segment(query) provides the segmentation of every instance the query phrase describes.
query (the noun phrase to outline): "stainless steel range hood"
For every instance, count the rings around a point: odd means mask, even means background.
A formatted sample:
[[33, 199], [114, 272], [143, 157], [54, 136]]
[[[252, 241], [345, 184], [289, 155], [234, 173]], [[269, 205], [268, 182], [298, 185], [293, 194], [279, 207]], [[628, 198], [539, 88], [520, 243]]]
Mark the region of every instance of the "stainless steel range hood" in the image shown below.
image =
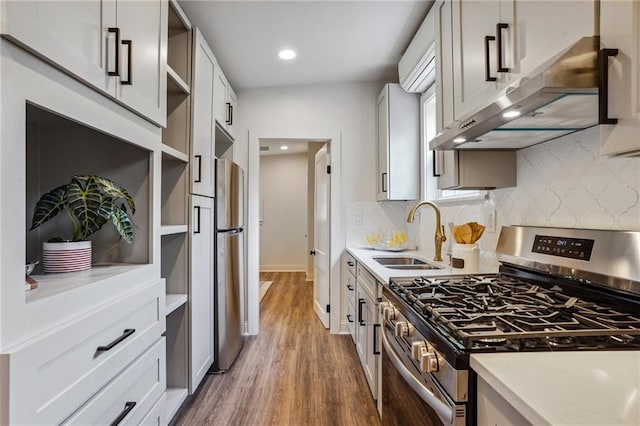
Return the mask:
[[[598, 36], [581, 38], [577, 43], [538, 68], [531, 76], [522, 78], [502, 91], [491, 104], [464, 117], [438, 134], [428, 145], [434, 150], [469, 149], [520, 149], [556, 138], [603, 123], [610, 124], [616, 120], [606, 120], [606, 58], [618, 52], [614, 49], [605, 49], [599, 53], [600, 40]], [[604, 98], [603, 106], [599, 101]], [[517, 117], [509, 117], [510, 113]]]

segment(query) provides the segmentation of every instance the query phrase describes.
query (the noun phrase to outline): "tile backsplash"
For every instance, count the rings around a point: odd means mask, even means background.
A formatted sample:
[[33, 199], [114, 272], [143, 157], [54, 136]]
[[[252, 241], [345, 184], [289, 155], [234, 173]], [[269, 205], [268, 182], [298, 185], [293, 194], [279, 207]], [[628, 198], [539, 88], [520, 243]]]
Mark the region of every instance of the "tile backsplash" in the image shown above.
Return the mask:
[[[600, 155], [599, 129], [596, 127], [558, 139], [517, 151], [517, 187], [490, 191], [486, 200], [451, 203], [439, 202], [448, 239], [443, 249], [446, 254], [449, 250], [450, 234], [446, 225], [449, 221], [458, 224], [473, 221], [485, 224], [488, 213], [492, 211], [496, 212], [496, 233], [485, 232], [479, 243], [482, 252], [481, 268], [494, 271], [498, 265], [494, 252], [501, 225], [521, 225], [611, 229], [640, 230], [640, 158], [612, 158]], [[422, 250], [433, 253], [433, 241], [435, 218], [431, 212], [422, 213], [419, 226], [405, 223], [406, 215], [413, 203], [409, 202], [384, 203], [368, 202], [355, 202], [347, 205], [347, 245], [360, 244], [368, 231], [388, 227], [404, 228]], [[352, 219], [356, 213], [361, 213], [362, 223], [354, 227]]]

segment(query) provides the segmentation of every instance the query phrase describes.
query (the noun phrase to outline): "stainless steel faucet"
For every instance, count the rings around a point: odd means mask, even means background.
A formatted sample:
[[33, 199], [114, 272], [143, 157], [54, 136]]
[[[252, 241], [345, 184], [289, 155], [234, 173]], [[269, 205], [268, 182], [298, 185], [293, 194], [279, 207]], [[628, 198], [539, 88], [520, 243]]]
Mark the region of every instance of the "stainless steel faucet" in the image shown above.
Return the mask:
[[435, 254], [434, 261], [442, 261], [442, 244], [446, 241], [446, 237], [444, 234], [444, 227], [441, 223], [441, 214], [439, 209], [436, 204], [430, 201], [423, 200], [415, 204], [411, 209], [408, 215], [407, 220], [408, 223], [413, 223], [415, 213], [420, 207], [424, 205], [428, 205], [432, 207], [435, 211], [436, 217], [436, 225], [434, 241], [435, 243]]

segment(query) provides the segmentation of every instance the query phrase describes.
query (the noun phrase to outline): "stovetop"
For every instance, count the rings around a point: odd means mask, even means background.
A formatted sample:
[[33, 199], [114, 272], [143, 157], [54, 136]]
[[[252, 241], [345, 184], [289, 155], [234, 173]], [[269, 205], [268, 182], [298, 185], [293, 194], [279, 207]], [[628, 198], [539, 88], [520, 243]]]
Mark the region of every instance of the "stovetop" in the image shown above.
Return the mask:
[[389, 288], [423, 320], [462, 350], [473, 351], [585, 350], [608, 349], [640, 349], [640, 309], [636, 310], [624, 304], [613, 304], [596, 299], [585, 298], [572, 293], [567, 293], [564, 283], [555, 284], [548, 280], [542, 282], [501, 273], [489, 274], [407, 278], [392, 279]]

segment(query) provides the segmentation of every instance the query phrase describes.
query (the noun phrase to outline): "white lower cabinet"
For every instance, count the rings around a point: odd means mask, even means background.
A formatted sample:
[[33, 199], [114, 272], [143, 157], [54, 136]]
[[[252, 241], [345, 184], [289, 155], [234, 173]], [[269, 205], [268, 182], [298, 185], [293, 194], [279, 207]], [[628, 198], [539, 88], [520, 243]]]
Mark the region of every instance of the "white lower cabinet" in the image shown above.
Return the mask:
[[111, 382], [85, 404], [63, 424], [69, 425], [126, 424], [138, 425], [163, 394], [166, 387], [165, 344], [166, 339], [162, 338], [123, 371]]
[[215, 235], [213, 226], [214, 210], [214, 200], [210, 198], [192, 195], [191, 246], [191, 274], [188, 305], [190, 312], [190, 375], [189, 392], [193, 394], [214, 361], [214, 284], [214, 241]]
[[[0, 366], [8, 379], [3, 379], [1, 393], [12, 397], [2, 402], [2, 417], [0, 421], [4, 424], [57, 424], [75, 419], [86, 424], [108, 417], [91, 417], [94, 412], [89, 406], [102, 407], [100, 413], [116, 413], [117, 397], [126, 395], [131, 386], [117, 387], [117, 392], [106, 391], [124, 374], [131, 383], [143, 382], [142, 377], [130, 381], [128, 377], [148, 370], [141, 358], [152, 356], [154, 360], [153, 375], [156, 384], [140, 390], [140, 394], [152, 399], [147, 406], [141, 405], [142, 398], [137, 399], [141, 416], [148, 411], [165, 389], [165, 345], [161, 335], [165, 330], [165, 297], [164, 280], [158, 280], [143, 286], [118, 298], [93, 312], [76, 318], [71, 322], [25, 343], [9, 349], [0, 355]], [[154, 348], [153, 355], [148, 355], [150, 346]]]
[[356, 289], [357, 303], [357, 324], [356, 322], [357, 333], [356, 347], [371, 392], [374, 399], [378, 399], [378, 373], [380, 354], [380, 345], [378, 341], [379, 325], [377, 310], [377, 280], [361, 265], [357, 263], [357, 285]]
[[160, 398], [147, 414], [141, 421], [139, 424], [142, 426], [165, 426], [168, 422], [167, 413], [166, 398], [166, 394], [163, 394]]

